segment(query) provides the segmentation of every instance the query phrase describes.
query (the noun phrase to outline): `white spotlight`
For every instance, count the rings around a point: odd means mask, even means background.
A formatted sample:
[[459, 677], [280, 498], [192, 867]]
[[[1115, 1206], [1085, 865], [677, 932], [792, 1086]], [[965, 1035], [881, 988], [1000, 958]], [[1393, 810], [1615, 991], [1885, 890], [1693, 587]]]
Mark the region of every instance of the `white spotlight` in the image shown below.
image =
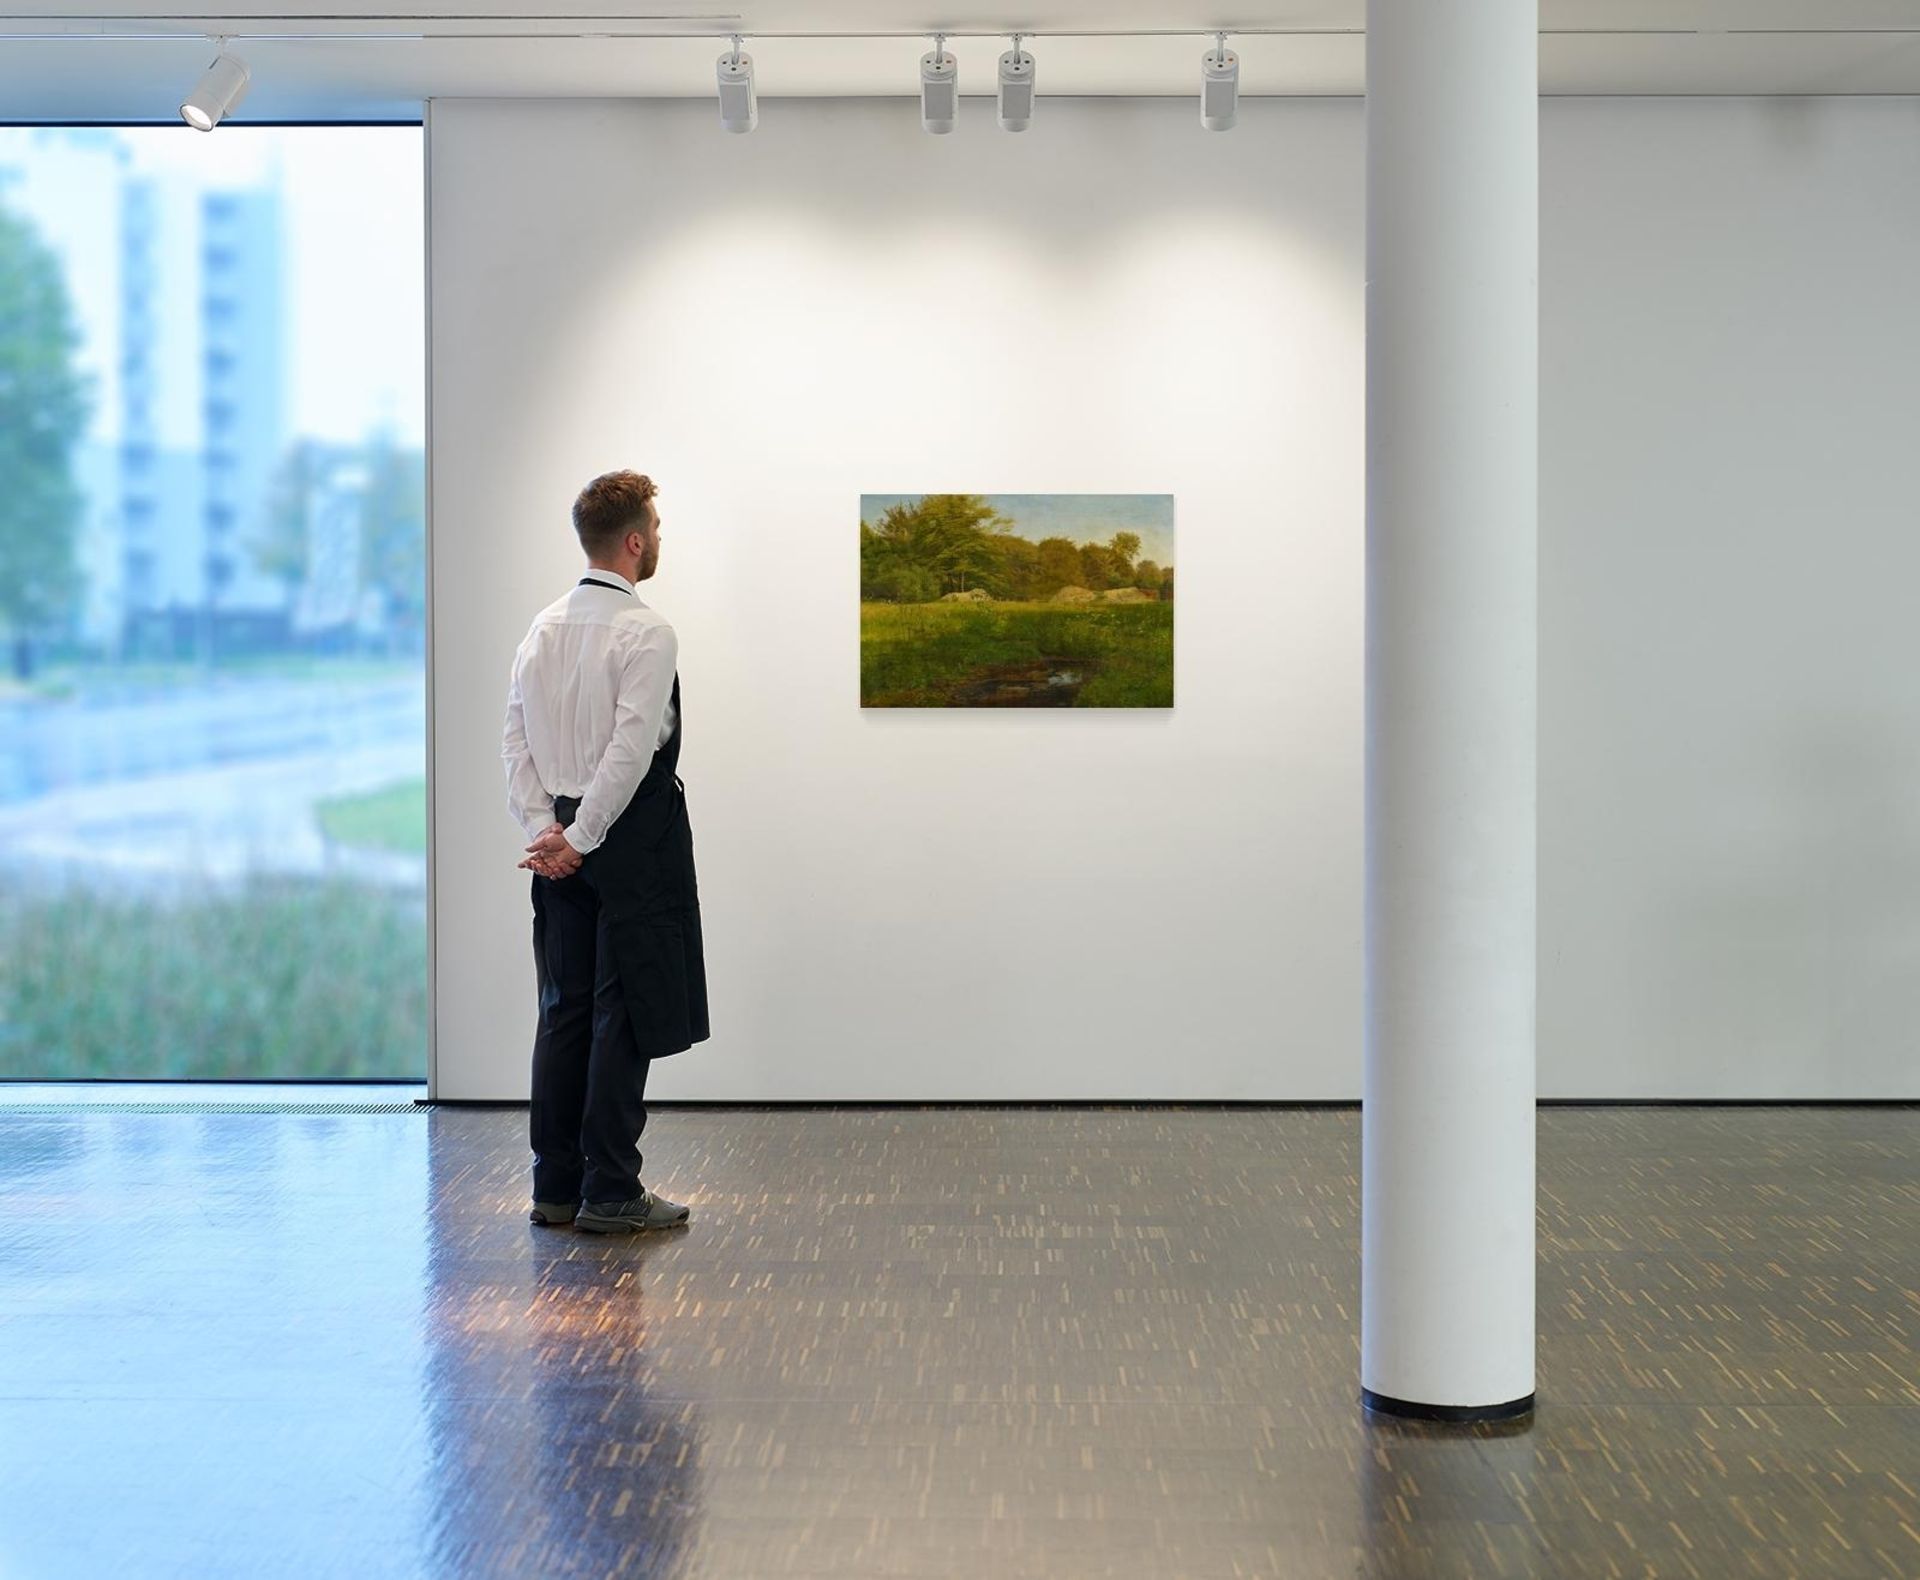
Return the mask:
[[732, 49], [719, 57], [717, 64], [718, 99], [722, 126], [730, 133], [749, 133], [757, 127], [757, 97], [755, 88], [752, 57], [742, 52], [740, 35], [733, 35]]
[[920, 58], [921, 107], [924, 131], [935, 134], [951, 134], [956, 124], [958, 100], [957, 85], [957, 59], [945, 50], [945, 34], [936, 35], [936, 48]]
[[1013, 48], [999, 56], [998, 89], [998, 115], [1001, 128], [1014, 132], [1027, 130], [1031, 123], [1035, 93], [1035, 64], [1033, 55], [1021, 49], [1022, 34], [1012, 38]]
[[180, 114], [188, 125], [203, 132], [209, 131], [236, 108], [248, 89], [250, 78], [249, 68], [237, 57], [227, 53], [222, 39], [215, 58], [202, 75], [192, 92], [180, 106]]
[[1216, 34], [1216, 48], [1203, 55], [1200, 111], [1203, 128], [1212, 131], [1225, 131], [1235, 126], [1237, 112], [1239, 57], [1226, 46], [1225, 32]]

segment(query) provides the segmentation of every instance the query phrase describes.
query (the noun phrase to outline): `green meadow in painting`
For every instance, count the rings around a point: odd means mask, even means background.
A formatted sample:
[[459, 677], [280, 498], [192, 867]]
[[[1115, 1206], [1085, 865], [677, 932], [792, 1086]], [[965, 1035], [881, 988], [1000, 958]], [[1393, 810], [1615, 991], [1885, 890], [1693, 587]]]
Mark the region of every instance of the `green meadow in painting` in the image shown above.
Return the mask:
[[860, 544], [861, 700], [863, 707], [1064, 707], [1165, 708], [1173, 706], [1174, 518], [1171, 495], [924, 495], [862, 495]]

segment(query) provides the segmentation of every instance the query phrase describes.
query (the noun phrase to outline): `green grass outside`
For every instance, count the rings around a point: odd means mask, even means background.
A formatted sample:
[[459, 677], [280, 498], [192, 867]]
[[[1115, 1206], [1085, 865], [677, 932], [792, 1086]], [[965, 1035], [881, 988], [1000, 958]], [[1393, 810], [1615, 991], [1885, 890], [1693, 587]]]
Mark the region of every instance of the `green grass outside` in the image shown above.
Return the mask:
[[1173, 604], [1059, 605], [1046, 603], [938, 604], [861, 604], [861, 697], [865, 707], [951, 706], [951, 688], [987, 667], [1050, 658], [1068, 658], [1087, 662], [1095, 671], [1075, 699], [1078, 707], [1170, 707], [1173, 702]]
[[424, 855], [427, 847], [426, 785], [423, 777], [365, 795], [323, 801], [316, 810], [324, 836], [336, 844]]
[[423, 898], [341, 883], [257, 880], [236, 893], [210, 893], [172, 903], [88, 894], [0, 895], [0, 1076], [22, 1078], [425, 1078], [427, 1028], [426, 927]]

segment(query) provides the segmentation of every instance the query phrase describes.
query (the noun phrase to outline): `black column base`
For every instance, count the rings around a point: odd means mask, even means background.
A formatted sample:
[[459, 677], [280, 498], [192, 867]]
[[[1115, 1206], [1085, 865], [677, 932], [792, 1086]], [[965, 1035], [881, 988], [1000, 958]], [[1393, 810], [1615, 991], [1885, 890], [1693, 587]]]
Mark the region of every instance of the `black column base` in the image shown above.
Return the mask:
[[1535, 1408], [1535, 1394], [1511, 1401], [1483, 1406], [1456, 1406], [1421, 1403], [1397, 1399], [1362, 1388], [1363, 1407], [1370, 1412], [1404, 1418], [1456, 1423], [1506, 1422], [1531, 1415]]

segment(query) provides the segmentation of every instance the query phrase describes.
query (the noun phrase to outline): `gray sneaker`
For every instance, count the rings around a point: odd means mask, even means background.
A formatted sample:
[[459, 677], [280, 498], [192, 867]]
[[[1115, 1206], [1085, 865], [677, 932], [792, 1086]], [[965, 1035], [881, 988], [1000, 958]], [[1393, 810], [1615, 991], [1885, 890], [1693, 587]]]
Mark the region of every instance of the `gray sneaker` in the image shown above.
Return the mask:
[[546, 1203], [534, 1201], [528, 1217], [533, 1224], [545, 1226], [567, 1226], [575, 1220], [577, 1209], [575, 1203]]
[[574, 1219], [575, 1228], [597, 1233], [631, 1232], [648, 1229], [672, 1227], [687, 1224], [690, 1215], [687, 1207], [667, 1200], [649, 1191], [643, 1186], [639, 1197], [623, 1202], [585, 1203]]

